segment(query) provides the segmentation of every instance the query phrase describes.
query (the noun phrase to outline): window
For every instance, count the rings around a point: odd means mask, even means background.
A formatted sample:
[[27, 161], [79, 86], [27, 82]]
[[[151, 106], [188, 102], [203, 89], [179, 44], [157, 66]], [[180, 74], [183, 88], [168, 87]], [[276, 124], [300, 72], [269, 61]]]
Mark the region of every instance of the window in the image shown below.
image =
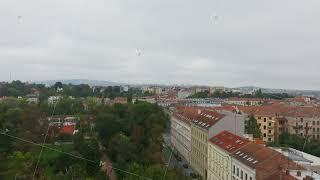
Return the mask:
[[317, 125], [320, 125], [320, 121], [317, 121]]
[[250, 177], [250, 180], [252, 180], [252, 177]]
[[313, 121], [313, 125], [315, 125], [315, 121]]
[[233, 174], [235, 174], [235, 165], [233, 165]]
[[315, 128], [313, 128], [313, 132], [315, 132]]
[[269, 126], [272, 126], [272, 124], [273, 123], [269, 122]]
[[269, 134], [273, 133], [271, 132], [273, 131], [269, 130]]
[[261, 127], [261, 123], [257, 124], [260, 126], [258, 127]]
[[263, 136], [266, 137], [266, 133], [264, 133]]
[[303, 124], [303, 118], [300, 118], [300, 120]]
[[243, 179], [243, 171], [241, 169], [241, 174], [240, 178]]
[[303, 136], [303, 133], [300, 133], [300, 136]]
[[266, 130], [266, 126], [262, 127], [265, 129], [263, 130]]
[[317, 132], [319, 132], [320, 130], [319, 128], [317, 128]]
[[269, 120], [272, 120], [272, 117], [269, 117]]
[[264, 122], [266, 122], [267, 118], [264, 118]]
[[245, 173], [245, 180], [247, 180], [247, 173]]
[[239, 178], [239, 168], [237, 168], [237, 175]]
[[268, 138], [268, 141], [271, 142], [273, 140], [270, 138]]

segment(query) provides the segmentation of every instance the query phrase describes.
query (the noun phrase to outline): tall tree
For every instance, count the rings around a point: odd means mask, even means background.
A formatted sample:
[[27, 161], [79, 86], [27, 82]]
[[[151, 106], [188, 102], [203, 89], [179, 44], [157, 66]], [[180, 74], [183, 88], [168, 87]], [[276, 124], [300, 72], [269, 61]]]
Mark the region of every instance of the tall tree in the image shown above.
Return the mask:
[[257, 122], [257, 121], [253, 115], [250, 115], [249, 119], [245, 121], [245, 132], [248, 134], [253, 134], [253, 137], [256, 138], [261, 138], [261, 133], [260, 128]]

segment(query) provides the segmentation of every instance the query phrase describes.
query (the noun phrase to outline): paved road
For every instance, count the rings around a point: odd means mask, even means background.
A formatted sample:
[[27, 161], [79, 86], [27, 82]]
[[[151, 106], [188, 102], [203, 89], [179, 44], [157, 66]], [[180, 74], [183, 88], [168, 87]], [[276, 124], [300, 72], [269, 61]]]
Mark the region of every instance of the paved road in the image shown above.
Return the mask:
[[106, 173], [106, 176], [108, 176], [110, 180], [117, 180], [117, 177], [113, 169], [113, 168], [112, 164], [107, 155], [104, 151], [104, 147], [99, 143], [99, 148], [102, 156], [101, 159], [101, 170]]
[[101, 170], [106, 173], [106, 174], [110, 179], [111, 180], [117, 180], [117, 178], [113, 169], [112, 164], [106, 155], [107, 154], [103, 154], [101, 159], [102, 163]]
[[[182, 157], [182, 161], [178, 161], [177, 157], [173, 156], [172, 157], [169, 166], [170, 169], [174, 169], [175, 168], [180, 169], [181, 172], [186, 176], [190, 176], [190, 173], [194, 173], [195, 172], [191, 167], [187, 161]], [[169, 160], [169, 157], [171, 153], [172, 145], [170, 139], [170, 135], [168, 134], [163, 134], [164, 143], [164, 154], [166, 159]], [[183, 165], [186, 164], [190, 167], [187, 168], [184, 168]]]

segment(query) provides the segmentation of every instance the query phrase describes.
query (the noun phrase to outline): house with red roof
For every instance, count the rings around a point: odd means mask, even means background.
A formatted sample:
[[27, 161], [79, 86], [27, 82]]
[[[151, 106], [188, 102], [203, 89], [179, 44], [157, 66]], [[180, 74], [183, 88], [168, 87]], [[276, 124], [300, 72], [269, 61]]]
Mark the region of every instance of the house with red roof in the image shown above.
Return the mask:
[[266, 180], [295, 179], [288, 174], [282, 173], [292, 170], [303, 170], [303, 167], [290, 160], [285, 156], [278, 152], [265, 146], [254, 143], [250, 143], [242, 147], [232, 153], [232, 176], [234, 180]]
[[238, 113], [234, 111], [228, 111], [222, 110], [218, 112], [217, 110], [210, 108], [202, 108], [188, 107], [191, 108], [187, 116], [190, 120], [191, 134], [191, 156], [190, 158], [191, 162], [191, 166], [206, 180], [208, 169], [208, 139], [211, 137], [216, 135], [225, 130], [233, 133], [240, 136], [244, 136], [244, 123], [246, 116]]
[[232, 160], [231, 155], [242, 147], [243, 147], [250, 143], [250, 141], [246, 139], [231, 133], [227, 131], [222, 131], [222, 132], [214, 136], [210, 139], [209, 138], [208, 147], [208, 172], [207, 179], [209, 180], [222, 179], [227, 180], [231, 180], [232, 178], [231, 168], [232, 169], [231, 163], [232, 165]]

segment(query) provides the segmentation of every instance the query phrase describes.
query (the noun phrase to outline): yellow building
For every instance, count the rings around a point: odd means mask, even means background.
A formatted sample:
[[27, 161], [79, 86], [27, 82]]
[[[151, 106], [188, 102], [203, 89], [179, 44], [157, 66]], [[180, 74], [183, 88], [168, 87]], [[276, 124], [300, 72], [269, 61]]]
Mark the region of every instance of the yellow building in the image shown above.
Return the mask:
[[249, 143], [249, 141], [245, 139], [231, 133], [227, 131], [223, 131], [210, 139], [208, 145], [208, 170], [207, 179], [210, 180], [231, 180], [232, 178], [232, 161], [231, 154], [243, 147]]
[[192, 144], [191, 151], [191, 164], [194, 169], [205, 179], [206, 179], [207, 171], [207, 151], [208, 143], [207, 145], [208, 135], [208, 130], [197, 126], [198, 125], [192, 124], [191, 127], [191, 146]]
[[222, 131], [226, 130], [230, 131], [243, 135], [244, 131], [244, 118], [245, 116], [237, 114], [227, 111], [222, 111], [218, 112], [214, 110], [210, 109], [203, 109], [191, 108], [188, 110], [193, 112], [188, 115], [188, 118], [191, 120], [190, 124], [191, 132], [191, 149], [190, 158], [192, 167], [204, 180], [207, 179], [208, 169], [208, 139], [213, 136], [214, 136]]
[[255, 117], [257, 120], [258, 125], [259, 125], [262, 136], [263, 141], [266, 142], [271, 142], [275, 141], [278, 136], [278, 121], [276, 116], [274, 115], [268, 115], [259, 114], [255, 115]]

